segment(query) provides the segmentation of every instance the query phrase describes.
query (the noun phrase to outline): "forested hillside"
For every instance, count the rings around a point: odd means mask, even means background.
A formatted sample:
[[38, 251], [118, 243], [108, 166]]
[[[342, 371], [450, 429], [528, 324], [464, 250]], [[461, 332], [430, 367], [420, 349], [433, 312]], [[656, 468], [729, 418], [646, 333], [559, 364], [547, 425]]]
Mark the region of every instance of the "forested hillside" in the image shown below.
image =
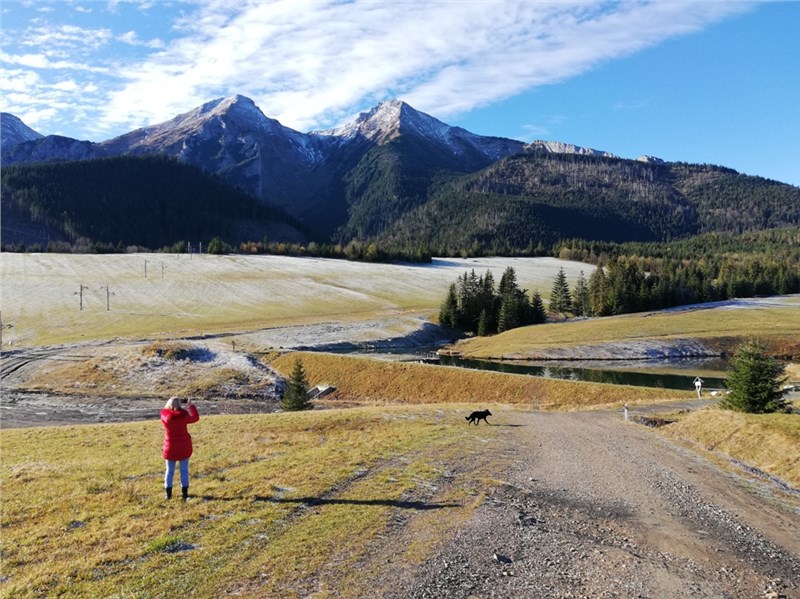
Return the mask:
[[133, 245], [156, 249], [183, 241], [208, 241], [215, 237], [231, 243], [263, 238], [276, 231], [300, 241], [304, 239], [294, 223], [280, 210], [263, 205], [250, 196], [231, 188], [216, 178], [203, 173], [193, 167], [165, 157], [150, 156], [142, 158], [122, 157], [83, 161], [11, 166], [2, 168], [2, 211], [3, 245], [7, 249], [34, 241], [46, 245], [48, 240], [88, 244], [108, 250]]
[[659, 241], [684, 238], [704, 232], [742, 232], [800, 224], [800, 188], [714, 166], [644, 162], [614, 158], [532, 152], [509, 157], [475, 173], [461, 176], [429, 188], [430, 196], [374, 236], [379, 243], [395, 246], [423, 245], [432, 248], [433, 254], [449, 255], [460, 253], [510, 253], [531, 254], [560, 240], [571, 238], [612, 242]]
[[4, 167], [2, 171], [3, 207], [3, 243], [7, 250], [36, 237], [39, 242], [88, 240], [89, 244], [138, 245], [155, 249], [184, 240], [208, 241], [215, 236], [235, 247], [251, 242], [308, 243], [374, 250], [333, 252], [351, 257], [388, 255], [414, 257], [460, 255], [551, 255], [553, 247], [568, 239], [610, 243], [675, 241], [706, 233], [742, 233], [800, 225], [800, 188], [714, 166], [627, 160], [611, 157], [529, 151], [496, 160], [468, 149], [456, 158], [421, 136], [402, 135], [328, 168], [335, 174], [316, 201], [317, 210], [300, 225], [277, 208], [230, 187], [221, 180], [168, 157], [125, 157]]
[[363, 240], [379, 234], [392, 226], [404, 215], [429, 201], [432, 193], [442, 182], [486, 166], [490, 161], [484, 156], [472, 153], [455, 157], [442, 152], [440, 148], [433, 147], [425, 138], [413, 136], [401, 136], [388, 143], [375, 147], [366, 153], [360, 160], [343, 178], [344, 200], [346, 208], [346, 221], [337, 234], [340, 240], [346, 242], [355, 239]]

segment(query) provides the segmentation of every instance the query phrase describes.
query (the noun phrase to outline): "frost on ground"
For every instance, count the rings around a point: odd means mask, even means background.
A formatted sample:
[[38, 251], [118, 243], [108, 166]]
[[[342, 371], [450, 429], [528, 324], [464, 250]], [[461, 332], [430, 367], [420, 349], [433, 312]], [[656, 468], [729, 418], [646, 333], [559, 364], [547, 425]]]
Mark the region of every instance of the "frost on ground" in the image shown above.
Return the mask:
[[[571, 282], [584, 270], [589, 277], [591, 265], [548, 258], [435, 259], [431, 264], [373, 264], [327, 259], [272, 256], [232, 256], [144, 254], [114, 255], [13, 254], [0, 254], [3, 285], [2, 306], [3, 322], [14, 326], [3, 332], [4, 349], [64, 343], [95, 339], [231, 334], [299, 324], [312, 324], [373, 319], [400, 314], [427, 315], [437, 312], [450, 284], [470, 269], [481, 275], [490, 270], [497, 282], [508, 266], [514, 267], [519, 285], [531, 291], [538, 288], [546, 298], [558, 271], [562, 266]], [[272, 346], [288, 345], [276, 339]]]

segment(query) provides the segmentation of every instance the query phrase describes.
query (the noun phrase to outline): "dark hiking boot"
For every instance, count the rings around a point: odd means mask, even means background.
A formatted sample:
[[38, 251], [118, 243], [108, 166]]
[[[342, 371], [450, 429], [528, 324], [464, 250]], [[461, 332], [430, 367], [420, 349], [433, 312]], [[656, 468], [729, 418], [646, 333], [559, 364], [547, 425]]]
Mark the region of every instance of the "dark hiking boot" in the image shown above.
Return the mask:
[[165, 494], [165, 499], [169, 500], [172, 496], [172, 488], [170, 487], [166, 487], [164, 488]]
[[187, 499], [189, 498], [188, 491], [188, 486], [186, 487], [182, 487], [182, 497], [183, 501], [189, 500]]

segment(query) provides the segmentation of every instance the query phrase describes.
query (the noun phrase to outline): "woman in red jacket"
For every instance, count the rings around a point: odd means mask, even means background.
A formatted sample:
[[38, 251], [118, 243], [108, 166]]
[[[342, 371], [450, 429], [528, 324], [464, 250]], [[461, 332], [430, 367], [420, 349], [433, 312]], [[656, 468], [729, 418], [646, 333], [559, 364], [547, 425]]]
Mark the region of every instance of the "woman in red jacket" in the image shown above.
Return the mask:
[[166, 469], [164, 483], [166, 499], [171, 499], [173, 482], [176, 462], [179, 464], [182, 490], [182, 497], [184, 501], [188, 498], [189, 476], [189, 460], [193, 451], [191, 437], [187, 429], [188, 424], [199, 421], [199, 415], [196, 407], [189, 398], [186, 403], [190, 412], [182, 408], [182, 400], [177, 397], [170, 397], [160, 415], [162, 424], [165, 428], [165, 437], [162, 456], [166, 461]]

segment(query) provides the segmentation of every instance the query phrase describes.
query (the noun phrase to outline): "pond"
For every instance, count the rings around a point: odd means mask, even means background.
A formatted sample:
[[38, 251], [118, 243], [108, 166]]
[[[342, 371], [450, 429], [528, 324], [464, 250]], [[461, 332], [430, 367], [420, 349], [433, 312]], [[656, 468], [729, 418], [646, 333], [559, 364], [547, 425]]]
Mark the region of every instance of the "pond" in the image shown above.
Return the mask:
[[[710, 371], [719, 372], [719, 376], [702, 376], [704, 390], [727, 389], [724, 375], [725, 365], [722, 360], [664, 360], [656, 362], [648, 361], [641, 364], [613, 367], [613, 362], [600, 361], [580, 362], [580, 366], [564, 362], [550, 363], [515, 361], [497, 361], [468, 359], [441, 355], [440, 365], [461, 367], [535, 376], [601, 383], [654, 387], [691, 391], [695, 388], [693, 382], [699, 371]], [[675, 373], [684, 369], [686, 374]], [[670, 371], [657, 372], [666, 369]]]

